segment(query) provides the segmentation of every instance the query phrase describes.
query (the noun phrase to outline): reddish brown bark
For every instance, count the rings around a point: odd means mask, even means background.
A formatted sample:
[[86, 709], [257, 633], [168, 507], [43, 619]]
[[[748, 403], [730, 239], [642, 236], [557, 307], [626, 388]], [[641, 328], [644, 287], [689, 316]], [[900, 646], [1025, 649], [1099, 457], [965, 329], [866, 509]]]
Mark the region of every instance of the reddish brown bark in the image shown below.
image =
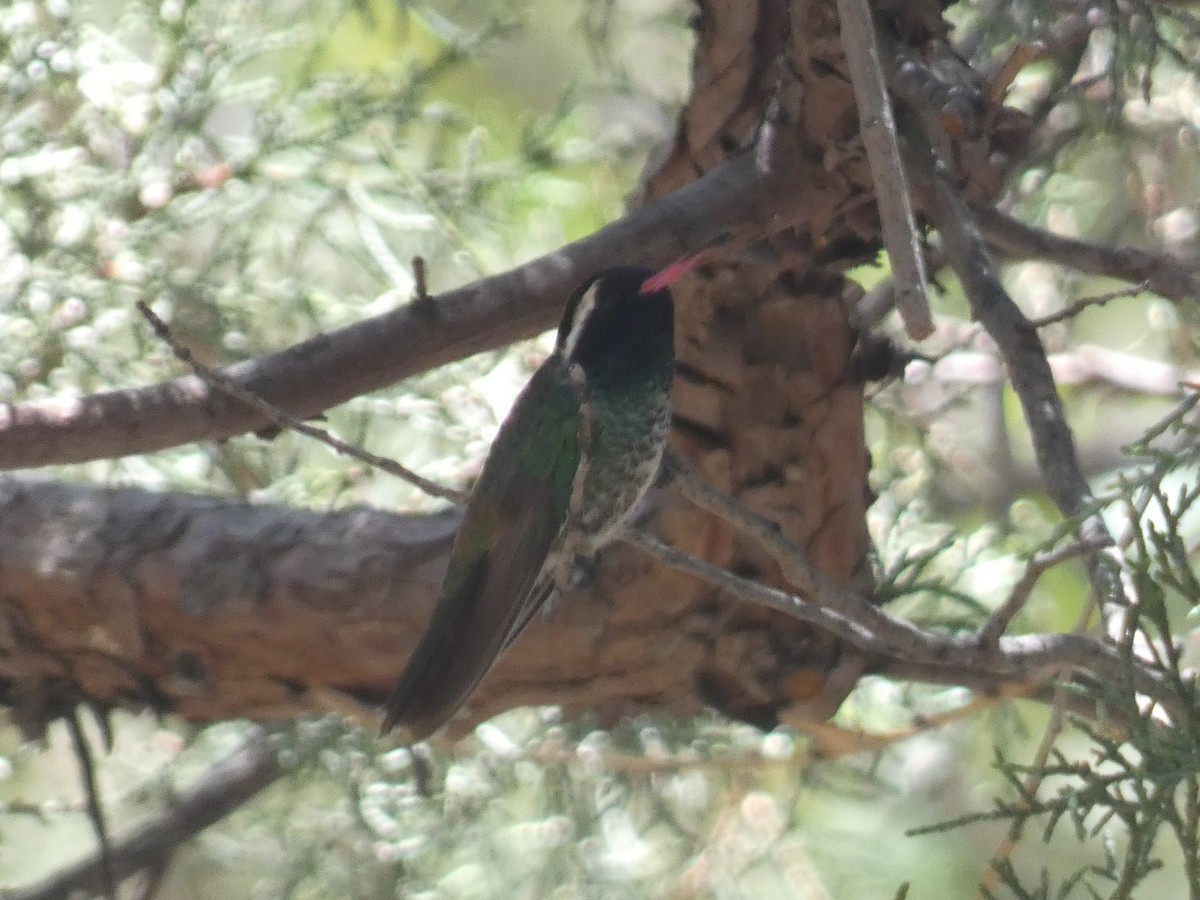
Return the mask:
[[[454, 517], [404, 517], [363, 510], [324, 514], [199, 498], [13, 482], [0, 487], [0, 683], [6, 700], [32, 726], [72, 701], [155, 706], [200, 722], [244, 716], [265, 717], [379, 702], [398, 672], [434, 602]], [[636, 202], [659, 199], [692, 182], [757, 141], [765, 166], [784, 158], [800, 199], [737, 258], [711, 267], [679, 291], [674, 445], [715, 483], [776, 520], [807, 549], [815, 566], [836, 581], [867, 589], [867, 458], [862, 431], [862, 390], [848, 363], [858, 337], [848, 317], [846, 269], [874, 258], [881, 242], [832, 2], [705, 0], [699, 13], [693, 92], [673, 139], [648, 170]], [[625, 547], [604, 554], [595, 584], [564, 600], [550, 619], [536, 622], [481, 687], [460, 726], [521, 703], [561, 703], [569, 715], [592, 711], [607, 721], [644, 708], [682, 715], [710, 705], [766, 725], [784, 713], [825, 715], [844, 690], [825, 691], [826, 675], [840, 658], [838, 644], [808, 627], [731, 601]], [[661, 490], [649, 526], [686, 551], [768, 581], [778, 578], [770, 560], [735, 540], [730, 529]], [[996, 184], [986, 132], [955, 148], [961, 158], [975, 160], [976, 198]], [[776, 158], [758, 130], [771, 108], [772, 129], [796, 151]], [[918, 44], [931, 37], [927, 17], [898, 32]]]

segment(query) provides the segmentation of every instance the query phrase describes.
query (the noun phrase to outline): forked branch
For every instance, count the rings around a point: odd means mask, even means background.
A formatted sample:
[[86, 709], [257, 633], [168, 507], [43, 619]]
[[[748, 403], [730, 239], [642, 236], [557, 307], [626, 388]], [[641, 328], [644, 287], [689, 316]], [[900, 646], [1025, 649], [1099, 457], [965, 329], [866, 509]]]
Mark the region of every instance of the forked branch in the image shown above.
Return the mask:
[[979, 634], [951, 635], [930, 631], [882, 610], [867, 598], [833, 583], [816, 572], [800, 547], [783, 533], [779, 526], [712, 487], [678, 458], [670, 457], [665, 464], [672, 483], [691, 501], [725, 520], [772, 555], [785, 577], [798, 589], [794, 594], [740, 577], [718, 566], [683, 553], [640, 531], [629, 531], [622, 539], [677, 569], [693, 575], [746, 602], [762, 605], [832, 632], [871, 661], [871, 669], [929, 682], [962, 684], [991, 691], [1052, 681], [1061, 670], [1070, 672], [1077, 687], [1093, 687], [1098, 683], [1119, 684], [1131, 679], [1135, 690], [1159, 703], [1170, 712], [1178, 713], [1178, 701], [1157, 671], [1138, 659], [1128, 660], [1104, 637], [1057, 633], [1005, 636], [1001, 633], [1025, 599], [1036, 577], [1053, 565], [1096, 548], [1080, 541], [1034, 560], [1027, 575]]

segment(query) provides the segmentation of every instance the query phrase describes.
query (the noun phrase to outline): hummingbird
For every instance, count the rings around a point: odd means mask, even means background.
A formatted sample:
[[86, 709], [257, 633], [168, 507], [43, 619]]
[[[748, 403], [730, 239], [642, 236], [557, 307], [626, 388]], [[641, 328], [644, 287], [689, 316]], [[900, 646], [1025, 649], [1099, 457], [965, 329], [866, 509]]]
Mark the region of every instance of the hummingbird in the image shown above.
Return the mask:
[[703, 257], [701, 253], [658, 272], [632, 266], [606, 269], [578, 287], [567, 301], [551, 355], [534, 373], [501, 426], [466, 505], [463, 520], [452, 547], [440, 602], [386, 705], [381, 733], [403, 724], [413, 742], [430, 736], [450, 719], [552, 594], [569, 588], [578, 565], [617, 536], [656, 477], [669, 432], [674, 359], [674, 309], [670, 286]]

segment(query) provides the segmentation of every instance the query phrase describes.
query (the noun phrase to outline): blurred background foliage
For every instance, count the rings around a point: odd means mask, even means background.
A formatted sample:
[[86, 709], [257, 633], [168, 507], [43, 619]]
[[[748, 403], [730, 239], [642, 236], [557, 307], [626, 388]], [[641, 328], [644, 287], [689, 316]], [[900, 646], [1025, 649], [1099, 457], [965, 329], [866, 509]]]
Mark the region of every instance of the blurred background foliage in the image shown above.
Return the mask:
[[[132, 312], [135, 300], [147, 299], [204, 361], [220, 364], [251, 357], [409, 301], [414, 289], [409, 259], [424, 256], [434, 291], [504, 269], [618, 218], [652, 146], [669, 134], [688, 89], [691, 7], [681, 0], [544, 3], [244, 2], [17, 0], [0, 10], [0, 402], [61, 397], [159, 381], [180, 368]], [[456, 746], [412, 754], [341, 722], [294, 723], [274, 735], [294, 758], [294, 773], [180, 851], [158, 897], [892, 897], [904, 881], [912, 898], [968, 896], [1008, 826], [1000, 819], [913, 838], [904, 831], [985, 809], [1009, 788], [995, 758], [1028, 759], [1047, 722], [1044, 708], [1016, 702], [931, 729], [929, 724], [967, 702], [967, 692], [866, 679], [837, 717], [843, 732], [906, 736], [858, 753], [782, 729], [768, 734], [710, 717], [682, 723], [642, 718], [605, 733], [587, 722], [560, 723], [553, 709], [512, 711]], [[1050, 61], [1029, 67], [1015, 83], [1010, 101], [1045, 118], [1028, 165], [1014, 174], [1004, 204], [1027, 220], [1088, 239], [1162, 248], [1196, 262], [1200, 87], [1190, 5], [1101, 4], [1081, 76], [1063, 81]], [[1007, 388], [967, 371], [957, 382], [915, 362], [904, 379], [875, 387], [867, 417], [878, 500], [870, 513], [883, 594], [896, 610], [926, 624], [972, 625], [1013, 586], [1028, 556], [1062, 529], [1037, 487], [1017, 405]], [[447, 483], [469, 482], [518, 388], [549, 347], [545, 338], [464, 361], [331, 411], [336, 432]], [[326, 507], [359, 503], [418, 510], [429, 502], [406, 487], [290, 434], [61, 468], [63, 477]], [[65, 729], [55, 725], [46, 744], [24, 744], [15, 729], [0, 730], [0, 883], [19, 884], [72, 859], [92, 841]], [[195, 730], [181, 723], [120, 714], [114, 750], [99, 759], [102, 792], [115, 829], [162, 803], [245, 737], [248, 722]], [[1143, 294], [1091, 309], [1042, 333], [1053, 352], [1097, 346], [1185, 376], [1195, 364], [1197, 310]], [[1112, 477], [1133, 464], [1120, 452], [1175, 402], [1096, 377], [1063, 384], [1087, 468], [1119, 501], [1140, 488]], [[962, 45], [982, 67], [1040, 29], [1062, 4], [977, 0], [951, 9]], [[1124, 841], [1118, 822], [1107, 831], [1029, 836], [1014, 859], [1023, 878], [1060, 880]], [[1045, 315], [1116, 285], [1035, 262], [1009, 266], [1007, 280], [1029, 315]], [[1064, 565], [1042, 580], [1018, 624], [1029, 630], [1070, 630], [1088, 593], [1078, 569]], [[1165, 488], [1158, 511], [1113, 504], [1114, 523], [1144, 533], [1145, 517], [1194, 548], [1189, 509]], [[1186, 634], [1197, 597], [1180, 578], [1167, 599], [1174, 630]], [[1178, 896], [1184, 875], [1168, 847], [1163, 870], [1144, 890]], [[1194, 484], [1194, 461], [1169, 453], [1158, 484]], [[967, 321], [933, 356], [987, 347]], [[1058, 745], [1070, 757], [1096, 752], [1087, 734], [1069, 730]], [[955, 282], [943, 280], [939, 311], [967, 318]], [[1160, 574], [1153, 541], [1141, 547], [1147, 578]], [[886, 264], [854, 273], [868, 286], [886, 276]]]

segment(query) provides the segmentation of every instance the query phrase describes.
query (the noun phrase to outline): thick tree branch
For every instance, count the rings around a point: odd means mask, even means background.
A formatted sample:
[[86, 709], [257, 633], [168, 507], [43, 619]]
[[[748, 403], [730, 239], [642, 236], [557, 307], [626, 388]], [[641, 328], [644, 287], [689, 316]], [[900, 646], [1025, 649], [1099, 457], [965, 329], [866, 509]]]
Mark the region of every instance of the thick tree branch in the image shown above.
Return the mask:
[[[342, 402], [444, 364], [533, 335], [551, 326], [570, 289], [587, 276], [613, 262], [659, 266], [730, 231], [751, 236], [776, 231], [805, 217], [804, 199], [824, 177], [820, 170], [797, 156], [790, 142], [777, 137], [770, 152], [782, 155], [766, 174], [758, 170], [753, 153], [742, 154], [658, 202], [642, 207], [595, 233], [515, 269], [308, 340], [279, 353], [230, 366], [222, 371], [234, 384], [297, 417], [310, 417]], [[158, 450], [198, 440], [219, 440], [270, 425], [263, 413], [214, 390], [193, 376], [142, 388], [104, 393], [69, 402], [34, 402], [0, 406], [0, 470], [115, 457]]]
[[[335, 709], [369, 724], [435, 607], [458, 513], [401, 516], [364, 508], [319, 512], [203, 497], [0, 478], [0, 701], [29, 732], [76, 704], [169, 711], [195, 723], [246, 717], [266, 720]], [[682, 578], [632, 550], [613, 548], [598, 560], [596, 585], [564, 598], [550, 618], [539, 617], [486, 680], [453, 730], [457, 733], [498, 712], [526, 703], [560, 703], [568, 717], [590, 711], [608, 722], [645, 707], [683, 716], [700, 710], [704, 702], [699, 691], [719, 645], [721, 664], [738, 669], [764, 665], [756, 634], [769, 634], [781, 647], [771, 683], [784, 680], [796, 656], [782, 649], [796, 639], [776, 618], [742, 610], [735, 630], [713, 611], [729, 604], [704, 585]], [[689, 509], [683, 517], [664, 512], [663, 530], [697, 551], [710, 531]], [[602, 602], [587, 602], [591, 590], [603, 590]]]
[[458, 513], [400, 517], [362, 507], [321, 513], [212, 498], [0, 478], [0, 700], [29, 731], [83, 699], [102, 707], [154, 708], [172, 711], [196, 723], [247, 716], [268, 719], [371, 702], [383, 695], [436, 600]]

